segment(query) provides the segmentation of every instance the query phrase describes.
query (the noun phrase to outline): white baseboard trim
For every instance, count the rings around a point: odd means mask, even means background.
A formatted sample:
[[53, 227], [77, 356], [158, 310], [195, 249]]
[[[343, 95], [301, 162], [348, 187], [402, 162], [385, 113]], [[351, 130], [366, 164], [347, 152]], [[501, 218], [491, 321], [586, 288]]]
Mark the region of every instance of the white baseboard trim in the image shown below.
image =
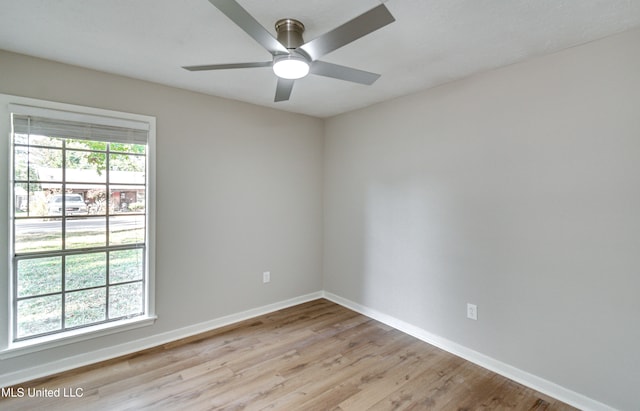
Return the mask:
[[595, 400], [502, 362], [391, 316], [326, 291], [320, 291], [290, 299], [167, 332], [122, 344], [77, 355], [0, 376], [0, 387], [7, 387], [61, 372], [140, 351], [218, 328], [320, 298], [324, 298], [392, 327], [519, 383], [583, 410], [602, 411], [615, 411], [615, 409]]
[[323, 292], [317, 292], [237, 313], [152, 336], [118, 345], [89, 352], [32, 367], [7, 374], [0, 375], [0, 387], [7, 387], [15, 385], [31, 380], [43, 377], [136, 352], [195, 335], [238, 322], [317, 299], [323, 298]]
[[329, 292], [323, 291], [324, 298], [385, 324], [437, 347], [503, 376], [582, 410], [597, 411], [615, 411], [615, 409], [607, 405], [522, 370], [473, 350], [408, 323], [371, 308], [364, 306]]

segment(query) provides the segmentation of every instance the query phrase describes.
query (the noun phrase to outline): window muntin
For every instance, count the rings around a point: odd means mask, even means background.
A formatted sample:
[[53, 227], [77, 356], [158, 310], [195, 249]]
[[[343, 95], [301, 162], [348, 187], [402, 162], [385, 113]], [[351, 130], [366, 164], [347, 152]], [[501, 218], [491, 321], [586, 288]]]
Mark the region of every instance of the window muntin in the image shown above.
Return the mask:
[[138, 130], [28, 116], [13, 115], [13, 189], [15, 200], [11, 209], [13, 225], [12, 245], [13, 291], [12, 341], [16, 342], [75, 329], [148, 315], [147, 236], [147, 191], [148, 146], [141, 143], [143, 133]]

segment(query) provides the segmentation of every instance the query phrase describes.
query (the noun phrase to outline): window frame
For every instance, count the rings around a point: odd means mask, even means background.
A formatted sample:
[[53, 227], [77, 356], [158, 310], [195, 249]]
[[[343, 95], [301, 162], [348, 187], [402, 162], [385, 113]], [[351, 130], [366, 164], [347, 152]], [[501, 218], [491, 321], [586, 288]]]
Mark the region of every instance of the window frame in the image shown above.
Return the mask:
[[[8, 95], [0, 94], [0, 134], [5, 140], [5, 144], [0, 143], [0, 165], [5, 160], [6, 166], [0, 168], [0, 179], [6, 179], [9, 183], [0, 187], [0, 199], [4, 196], [6, 201], [0, 201], [0, 214], [6, 216], [0, 220], [0, 248], [9, 251], [0, 256], [0, 266], [6, 267], [7, 275], [0, 277], [0, 359], [12, 357], [71, 343], [153, 324], [156, 318], [155, 311], [155, 132], [155, 117], [145, 115], [122, 112]], [[138, 123], [148, 124], [148, 135], [146, 147], [146, 204], [145, 241], [146, 253], [143, 264], [144, 270], [143, 274], [145, 287], [143, 301], [145, 311], [142, 315], [131, 318], [106, 322], [16, 341], [14, 334], [14, 301], [15, 297], [13, 257], [14, 253], [13, 230], [14, 224], [12, 212], [14, 206], [13, 181], [13, 153], [11, 112], [22, 114], [36, 114], [46, 118], [48, 114], [66, 120], [120, 127]]]

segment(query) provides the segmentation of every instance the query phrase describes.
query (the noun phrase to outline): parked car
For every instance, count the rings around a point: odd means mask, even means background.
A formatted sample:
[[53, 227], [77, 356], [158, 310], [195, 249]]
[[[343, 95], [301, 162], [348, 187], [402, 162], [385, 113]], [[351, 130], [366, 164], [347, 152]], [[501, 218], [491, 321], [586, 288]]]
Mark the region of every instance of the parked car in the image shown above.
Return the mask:
[[[88, 214], [88, 208], [80, 194], [66, 194], [64, 197], [64, 206], [66, 215], [83, 214]], [[63, 199], [63, 195], [59, 194], [55, 194], [49, 201], [48, 206], [48, 211], [49, 215], [62, 215]]]

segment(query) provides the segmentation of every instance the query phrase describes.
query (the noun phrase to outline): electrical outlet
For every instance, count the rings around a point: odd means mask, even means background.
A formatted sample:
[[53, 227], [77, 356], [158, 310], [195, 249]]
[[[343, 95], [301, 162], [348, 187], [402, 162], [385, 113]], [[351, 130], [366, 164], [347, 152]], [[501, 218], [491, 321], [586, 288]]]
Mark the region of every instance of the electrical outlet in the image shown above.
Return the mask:
[[467, 318], [474, 320], [477, 320], [477, 305], [469, 303], [467, 303]]
[[270, 272], [263, 272], [263, 283], [269, 283], [270, 281]]

